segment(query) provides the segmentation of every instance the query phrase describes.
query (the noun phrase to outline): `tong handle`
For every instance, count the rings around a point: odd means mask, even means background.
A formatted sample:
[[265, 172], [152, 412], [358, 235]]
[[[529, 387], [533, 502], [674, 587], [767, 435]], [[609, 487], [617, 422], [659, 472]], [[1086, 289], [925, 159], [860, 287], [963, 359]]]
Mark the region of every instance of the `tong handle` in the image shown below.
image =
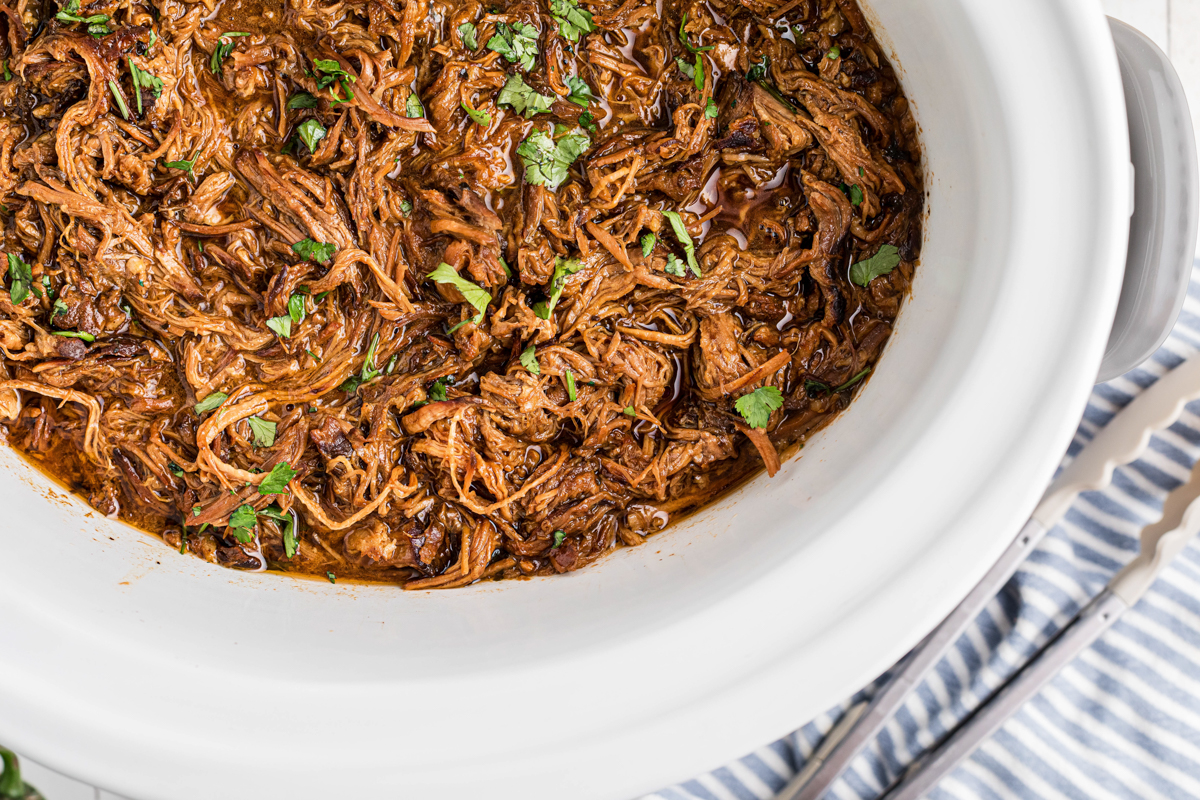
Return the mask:
[[1132, 462], [1144, 451], [1153, 433], [1172, 424], [1180, 415], [1185, 405], [1200, 396], [1200, 357], [1192, 357], [1182, 363], [1137, 397], [1100, 430], [1092, 441], [1061, 473], [1044, 495], [1032, 516], [1047, 530], [1053, 527], [1064, 515], [1079, 493], [1104, 489], [1110, 484], [1115, 467]]

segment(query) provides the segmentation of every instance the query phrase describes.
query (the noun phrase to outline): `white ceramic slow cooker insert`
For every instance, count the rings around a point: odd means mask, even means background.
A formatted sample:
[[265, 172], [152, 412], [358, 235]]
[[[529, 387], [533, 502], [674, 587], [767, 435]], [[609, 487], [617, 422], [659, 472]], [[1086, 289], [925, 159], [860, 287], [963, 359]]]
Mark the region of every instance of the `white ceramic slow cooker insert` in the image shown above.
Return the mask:
[[786, 733], [874, 678], [921, 638], [974, 584], [1024, 521], [1068, 444], [1100, 364], [1121, 284], [1132, 192], [1124, 101], [1110, 34], [1097, 0], [872, 0], [863, 4], [900, 73], [922, 129], [929, 209], [923, 256], [912, 291], [879, 368], [854, 404], [771, 480], [764, 475], [670, 531], [568, 576], [411, 594], [389, 586], [346, 586], [225, 570], [177, 553], [157, 540], [99, 516], [0, 447], [0, 740], [36, 761], [139, 800], [391, 798], [625, 799], [714, 767]]

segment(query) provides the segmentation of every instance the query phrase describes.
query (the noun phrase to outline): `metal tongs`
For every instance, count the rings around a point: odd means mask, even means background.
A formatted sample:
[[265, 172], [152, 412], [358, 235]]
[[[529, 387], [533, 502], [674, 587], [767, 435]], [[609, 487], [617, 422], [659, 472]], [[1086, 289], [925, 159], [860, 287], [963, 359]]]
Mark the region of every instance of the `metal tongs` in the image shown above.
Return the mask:
[[[1110, 484], [1115, 467], [1134, 461], [1145, 450], [1154, 431], [1165, 428], [1177, 420], [1187, 402], [1200, 397], [1200, 356], [1194, 356], [1157, 381], [1114, 417], [1059, 475], [1013, 542], [970, 594], [911, 654], [907, 663], [868, 704], [850, 710], [802, 770], [775, 800], [818, 800], [868, 744], [873, 742], [913, 688], [928, 674], [1007, 582], [1045, 535], [1063, 516], [1081, 492], [1105, 489]], [[1044, 649], [922, 759], [915, 763], [884, 797], [888, 800], [915, 800], [930, 789], [1056, 675], [1060, 669], [1091, 644], [1147, 591], [1160, 572], [1200, 528], [1200, 463], [1187, 483], [1168, 495], [1161, 520], [1141, 531], [1141, 554], [1109, 583], [1106, 589], [1074, 617]]]

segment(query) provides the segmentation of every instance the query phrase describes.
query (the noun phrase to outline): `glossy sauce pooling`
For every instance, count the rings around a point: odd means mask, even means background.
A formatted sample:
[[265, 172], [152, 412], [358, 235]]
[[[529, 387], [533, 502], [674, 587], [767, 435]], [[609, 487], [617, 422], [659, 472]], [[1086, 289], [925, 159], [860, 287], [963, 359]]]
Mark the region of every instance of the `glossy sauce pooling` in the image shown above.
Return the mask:
[[705, 2], [368, 2], [72, 3], [29, 5], [2, 17], [6, 81], [0, 84], [0, 189], [9, 272], [0, 296], [0, 408], [11, 444], [83, 494], [95, 508], [161, 534], [169, 545], [227, 566], [397, 581], [410, 588], [459, 586], [483, 578], [576, 570], [618, 545], [632, 545], [762, 468], [846, 406], [878, 358], [910, 284], [920, 245], [922, 187], [914, 124], [897, 80], [853, 0]]

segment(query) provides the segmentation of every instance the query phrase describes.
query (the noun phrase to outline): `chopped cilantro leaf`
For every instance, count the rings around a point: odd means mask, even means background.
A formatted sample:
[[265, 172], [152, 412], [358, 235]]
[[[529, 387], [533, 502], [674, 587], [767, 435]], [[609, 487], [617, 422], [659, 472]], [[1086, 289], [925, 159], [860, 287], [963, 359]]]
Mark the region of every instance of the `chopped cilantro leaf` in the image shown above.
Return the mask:
[[258, 488], [261, 495], [280, 494], [284, 493], [287, 485], [295, 476], [297, 472], [291, 468], [287, 461], [281, 461], [275, 465], [265, 479], [260, 484]]
[[471, 119], [479, 125], [485, 127], [490, 126], [491, 122], [490, 114], [486, 111], [469, 108], [465, 102], [460, 102], [461, 106]]
[[317, 108], [318, 104], [317, 98], [307, 92], [298, 92], [289, 99], [287, 106], [288, 110], [307, 109]]
[[458, 26], [457, 30], [465, 47], [473, 51], [478, 49], [477, 33], [475, 25], [468, 22]]
[[309, 237], [292, 245], [292, 250], [302, 258], [324, 264], [328, 263], [338, 249], [336, 244], [317, 242]]
[[248, 420], [254, 439], [255, 446], [260, 447], [269, 447], [273, 445], [275, 441], [277, 428], [277, 423], [263, 419], [257, 416], [252, 416]]
[[218, 408], [229, 397], [226, 393], [218, 391], [208, 395], [201, 401], [195, 404], [194, 409], [198, 415]]
[[705, 110], [705, 117], [709, 119], [716, 119], [719, 114], [719, 109], [714, 100], [710, 97], [707, 102]]
[[289, 314], [270, 318], [265, 321], [268, 328], [282, 338], [289, 338], [291, 334], [292, 320]]
[[595, 99], [590, 87], [585, 80], [578, 76], [569, 76], [566, 80], [566, 84], [570, 92], [567, 98], [568, 101], [585, 108], [588, 106], [589, 102]]
[[7, 257], [8, 263], [8, 274], [10, 281], [10, 297], [13, 305], [20, 305], [30, 293], [30, 288], [33, 282], [32, 273], [32, 266], [26, 262], [18, 254], [8, 253]]
[[423, 105], [417, 93], [413, 91], [408, 96], [406, 100], [406, 116], [409, 118], [425, 118], [425, 113]]
[[553, 544], [551, 549], [558, 549], [562, 545], [565, 538], [565, 532], [562, 530], [556, 530], [553, 535]]
[[581, 131], [565, 135], [557, 142], [546, 133], [540, 130], [534, 132], [518, 146], [517, 151], [524, 165], [524, 181], [534, 185], [544, 185], [553, 192], [563, 183], [567, 180], [569, 168], [575, 161], [591, 144], [590, 138]]
[[771, 413], [783, 406], [782, 392], [775, 386], [765, 386], [737, 399], [735, 406], [751, 428], [758, 429], [766, 429]]
[[669, 274], [679, 277], [683, 277], [686, 273], [686, 269], [684, 263], [678, 260], [674, 253], [669, 253], [664, 269]]
[[244, 32], [226, 32], [219, 37], [215, 48], [210, 59], [210, 70], [213, 75], [220, 74], [223, 60], [232, 52], [235, 43], [231, 40], [234, 37], [250, 36], [250, 33]]
[[535, 375], [541, 375], [540, 365], [536, 356], [536, 349], [535, 345], [531, 345], [523, 351], [520, 356], [520, 363], [531, 373]]
[[592, 14], [584, 9], [580, 8], [576, 0], [550, 0], [550, 9], [552, 17], [559, 24], [559, 32], [564, 38], [573, 43], [577, 43], [581, 36], [596, 29], [592, 19]]
[[652, 233], [647, 233], [641, 237], [640, 241], [642, 252], [644, 257], [649, 257], [656, 243], [656, 234]]
[[288, 305], [288, 312], [290, 317], [294, 323], [299, 324], [304, 320], [306, 313], [306, 301], [304, 295], [296, 293], [289, 298]]
[[497, 24], [496, 33], [486, 44], [487, 49], [498, 53], [511, 63], [519, 63], [522, 68], [527, 71], [533, 68], [538, 49], [538, 30], [531, 25], [521, 22], [512, 25], [502, 22]]
[[315, 152], [318, 143], [327, 136], [327, 130], [315, 119], [309, 119], [300, 124], [297, 130], [298, 134], [311, 153]]
[[447, 399], [446, 387], [449, 381], [448, 377], [443, 377], [434, 381], [427, 392], [427, 396], [430, 402], [441, 402]]
[[891, 272], [902, 260], [897, 247], [889, 244], [884, 244], [875, 255], [865, 260], [853, 264], [850, 270], [850, 278], [855, 284], [865, 287], [874, 279]]
[[582, 267], [582, 263], [576, 259], [565, 259], [557, 256], [555, 269], [548, 287], [548, 301], [544, 304], [538, 304], [534, 309], [536, 315], [543, 319], [549, 319], [563, 291], [567, 277], [579, 271]]
[[484, 314], [493, 297], [488, 292], [470, 281], [463, 278], [449, 265], [443, 262], [432, 272], [427, 275], [428, 278], [438, 283], [453, 285], [462, 295], [465, 300], [477, 310], [477, 314], [472, 321], [477, 325], [483, 320]]
[[554, 95], [543, 95], [527, 85], [520, 75], [511, 75], [497, 96], [497, 105], [504, 105], [508, 106], [528, 119], [539, 113], [549, 112], [555, 99]]
[[695, 255], [695, 246], [679, 213], [672, 211], [662, 211], [663, 215], [670, 223], [678, 241], [684, 248], [688, 265], [696, 277], [703, 277]]
[[590, 111], [585, 111], [579, 115], [578, 120], [579, 124], [594, 135], [599, 132], [596, 124], [594, 114]]

